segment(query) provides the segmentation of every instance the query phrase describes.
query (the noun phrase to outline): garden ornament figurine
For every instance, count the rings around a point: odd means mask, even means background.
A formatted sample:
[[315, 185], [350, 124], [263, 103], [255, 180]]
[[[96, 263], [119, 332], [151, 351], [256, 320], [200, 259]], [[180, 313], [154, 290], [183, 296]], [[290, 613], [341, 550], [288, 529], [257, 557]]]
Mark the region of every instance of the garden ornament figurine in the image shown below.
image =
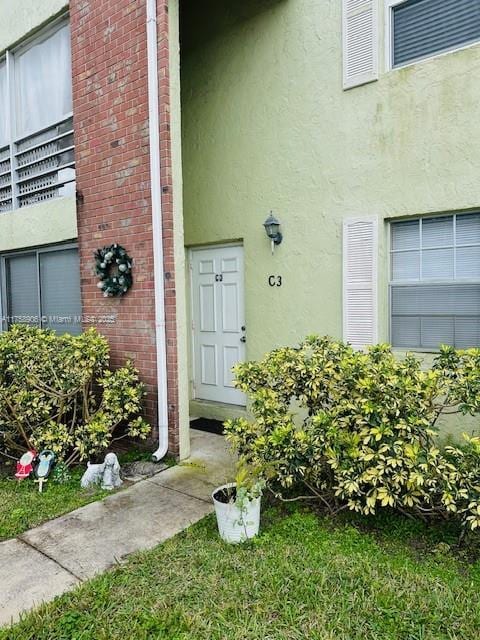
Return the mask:
[[19, 461], [17, 461], [15, 477], [19, 480], [21, 480], [29, 477], [33, 470], [33, 464], [37, 455], [36, 451], [32, 449], [24, 453], [21, 457]]
[[88, 488], [99, 483], [101, 479], [103, 474], [104, 464], [92, 464], [88, 462], [87, 464], [87, 468], [83, 475], [81, 479], [81, 488]]
[[81, 488], [87, 488], [101, 483], [103, 489], [112, 490], [121, 486], [122, 482], [120, 475], [120, 466], [116, 454], [112, 453], [108, 453], [105, 458], [104, 462], [101, 464], [92, 464], [88, 463], [87, 468], [81, 479]]
[[53, 467], [55, 460], [55, 455], [53, 451], [49, 450], [43, 450], [38, 457], [38, 464], [35, 470], [35, 474], [37, 479], [33, 482], [38, 483], [39, 487], [39, 492], [42, 493], [43, 487], [43, 483], [47, 481], [47, 478], [51, 471]]
[[108, 453], [105, 458], [102, 482], [102, 489], [108, 490], [112, 490], [121, 486], [122, 482], [120, 475], [120, 465], [117, 457], [115, 453]]

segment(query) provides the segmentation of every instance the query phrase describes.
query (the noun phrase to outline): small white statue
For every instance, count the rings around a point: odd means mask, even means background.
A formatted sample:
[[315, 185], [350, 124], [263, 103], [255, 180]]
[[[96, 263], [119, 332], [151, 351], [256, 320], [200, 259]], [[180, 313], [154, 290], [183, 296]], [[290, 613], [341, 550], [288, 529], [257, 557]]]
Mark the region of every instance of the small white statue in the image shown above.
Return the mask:
[[87, 468], [81, 479], [81, 488], [87, 488], [100, 483], [103, 489], [112, 490], [121, 486], [123, 481], [120, 476], [120, 466], [116, 454], [112, 453], [108, 453], [105, 458], [104, 462], [101, 464], [87, 464]]
[[102, 489], [112, 490], [121, 486], [123, 481], [120, 476], [120, 465], [117, 457], [115, 453], [109, 453], [105, 456], [102, 483]]
[[104, 464], [95, 464], [87, 463], [87, 468], [83, 475], [81, 479], [81, 488], [88, 488], [99, 483], [103, 475]]

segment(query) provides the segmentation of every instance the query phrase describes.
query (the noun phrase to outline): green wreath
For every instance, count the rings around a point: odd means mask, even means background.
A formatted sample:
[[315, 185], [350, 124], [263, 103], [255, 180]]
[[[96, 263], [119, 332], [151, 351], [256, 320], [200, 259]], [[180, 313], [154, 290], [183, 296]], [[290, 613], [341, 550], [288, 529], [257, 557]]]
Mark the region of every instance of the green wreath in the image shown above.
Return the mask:
[[[132, 285], [133, 281], [131, 272], [132, 270], [132, 260], [129, 256], [124, 248], [117, 244], [112, 244], [96, 251], [95, 255], [96, 269], [96, 273], [100, 280], [96, 286], [103, 291], [104, 297], [113, 297], [125, 295]], [[116, 267], [115, 272], [111, 267]]]

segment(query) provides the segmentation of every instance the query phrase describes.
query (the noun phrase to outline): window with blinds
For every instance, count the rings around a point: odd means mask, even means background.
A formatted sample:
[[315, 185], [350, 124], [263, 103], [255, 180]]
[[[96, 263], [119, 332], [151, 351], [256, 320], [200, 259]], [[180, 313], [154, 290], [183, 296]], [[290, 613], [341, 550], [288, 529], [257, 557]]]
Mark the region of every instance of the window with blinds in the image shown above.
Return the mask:
[[438, 349], [441, 344], [451, 345], [459, 348], [480, 347], [480, 212], [404, 221], [391, 224], [391, 280], [390, 287], [391, 309], [391, 341], [394, 347], [404, 348]]
[[446, 51], [461, 47], [480, 40], [480, 0], [409, 0], [392, 7], [392, 58], [393, 66], [400, 66], [416, 60]]
[[4, 319], [4, 329], [16, 323], [53, 329], [60, 334], [66, 333], [77, 334], [81, 333], [81, 309], [79, 263], [78, 250], [74, 247], [61, 246], [53, 248], [34, 250], [1, 257], [2, 286], [3, 294], [2, 306]]

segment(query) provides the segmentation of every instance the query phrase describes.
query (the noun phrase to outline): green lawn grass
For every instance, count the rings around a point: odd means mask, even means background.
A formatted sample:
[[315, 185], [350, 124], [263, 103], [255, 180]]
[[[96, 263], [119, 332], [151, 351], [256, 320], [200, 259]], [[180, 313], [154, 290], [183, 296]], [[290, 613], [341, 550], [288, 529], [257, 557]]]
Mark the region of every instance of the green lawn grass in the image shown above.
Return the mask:
[[[110, 493], [94, 487], [87, 490], [80, 489], [80, 480], [85, 470], [85, 464], [71, 470], [71, 480], [64, 484], [58, 484], [50, 478], [44, 486], [43, 494], [39, 494], [37, 485], [30, 478], [19, 482], [13, 477], [14, 470], [13, 465], [9, 477], [0, 476], [0, 541], [17, 536], [25, 531], [46, 521], [64, 514], [104, 497]], [[151, 459], [151, 452], [135, 448], [118, 454], [121, 465], [137, 461], [146, 461]], [[176, 464], [175, 458], [167, 457], [164, 461], [169, 467]]]
[[480, 563], [466, 564], [447, 547], [455, 542], [455, 532], [448, 529], [430, 529], [395, 516], [364, 521], [360, 530], [349, 518], [331, 521], [295, 506], [287, 512], [271, 507], [266, 513], [261, 535], [253, 542], [239, 546], [227, 546], [218, 538], [214, 517], [210, 516], [188, 530], [151, 551], [133, 556], [127, 564], [89, 582], [25, 617], [18, 625], [0, 632], [0, 640], [232, 640], [454, 640], [477, 640], [480, 628]]
[[80, 479], [84, 469], [77, 469], [72, 472], [72, 479], [65, 484], [59, 484], [50, 479], [45, 483], [42, 495], [38, 491], [38, 485], [29, 479], [18, 481], [13, 478], [0, 478], [0, 541], [16, 536], [32, 527], [103, 497], [109, 493], [100, 489], [81, 490]]

